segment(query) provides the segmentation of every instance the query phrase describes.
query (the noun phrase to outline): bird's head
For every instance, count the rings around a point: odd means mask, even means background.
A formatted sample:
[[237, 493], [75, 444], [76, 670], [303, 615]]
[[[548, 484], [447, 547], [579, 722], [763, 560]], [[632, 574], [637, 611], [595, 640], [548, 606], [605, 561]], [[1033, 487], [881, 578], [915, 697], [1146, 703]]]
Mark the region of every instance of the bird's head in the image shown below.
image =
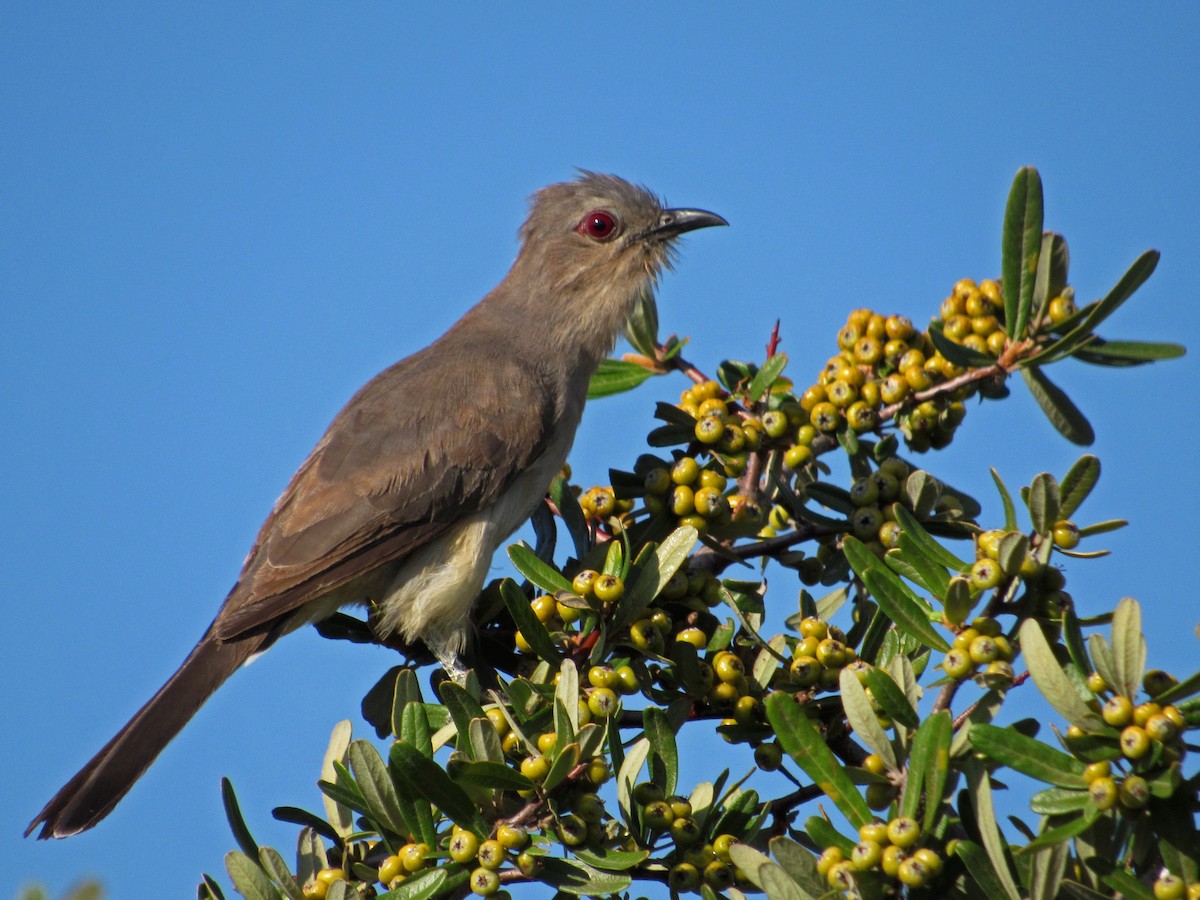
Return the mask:
[[548, 186], [534, 194], [528, 219], [521, 229], [522, 247], [513, 273], [520, 272], [524, 283], [536, 285], [557, 300], [560, 312], [579, 321], [580, 337], [595, 338], [588, 343], [603, 344], [603, 353], [609, 349], [640, 296], [653, 288], [659, 273], [672, 264], [674, 240], [686, 232], [705, 227], [729, 224], [722, 216], [701, 209], [669, 208], [647, 189], [614, 176], [583, 171], [577, 180]]

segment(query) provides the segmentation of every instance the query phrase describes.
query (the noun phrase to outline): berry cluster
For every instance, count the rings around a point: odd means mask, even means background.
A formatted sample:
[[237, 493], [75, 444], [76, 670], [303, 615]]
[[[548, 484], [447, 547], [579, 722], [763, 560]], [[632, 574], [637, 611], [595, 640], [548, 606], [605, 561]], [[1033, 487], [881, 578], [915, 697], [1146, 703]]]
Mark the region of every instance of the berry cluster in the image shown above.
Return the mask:
[[951, 649], [946, 655], [941, 665], [949, 677], [958, 681], [974, 676], [982, 667], [981, 680], [987, 687], [995, 689], [1006, 689], [1012, 685], [1014, 677], [1012, 662], [1015, 655], [1015, 648], [1003, 633], [1000, 624], [996, 619], [982, 616], [974, 618], [969, 626], [958, 631], [953, 640]]
[[1153, 781], [1160, 785], [1169, 782], [1169, 771], [1178, 767], [1186, 751], [1183, 735], [1189, 724], [1182, 711], [1174, 705], [1153, 700], [1177, 683], [1174, 678], [1161, 670], [1152, 670], [1143, 677], [1143, 688], [1151, 699], [1135, 704], [1134, 698], [1113, 691], [1101, 675], [1093, 672], [1088, 679], [1088, 686], [1103, 704], [1099, 711], [1105, 723], [1119, 733], [1115, 740], [1109, 735], [1090, 735], [1078, 726], [1069, 726], [1065, 736], [1065, 746], [1087, 763], [1084, 774], [1092, 804], [1102, 812], [1116, 808], [1122, 815], [1135, 816], [1145, 809], [1151, 798]]
[[858, 878], [865, 873], [877, 872], [908, 887], [917, 888], [927, 885], [943, 870], [943, 857], [935, 850], [926, 846], [918, 846], [923, 835], [918, 821], [908, 817], [896, 817], [887, 822], [876, 821], [863, 825], [858, 832], [859, 841], [847, 856], [840, 846], [830, 846], [823, 851], [817, 862], [817, 870], [834, 890], [853, 891]]
[[730, 849], [738, 840], [733, 834], [723, 833], [708, 838], [693, 813], [692, 803], [680, 796], [667, 796], [660, 786], [652, 782], [643, 782], [634, 788], [633, 799], [639, 810], [642, 820], [653, 833], [668, 837], [672, 845], [663, 860], [668, 867], [667, 884], [676, 893], [699, 892], [702, 885], [719, 892], [727, 889], [735, 883], [746, 884], [745, 877], [731, 861]]

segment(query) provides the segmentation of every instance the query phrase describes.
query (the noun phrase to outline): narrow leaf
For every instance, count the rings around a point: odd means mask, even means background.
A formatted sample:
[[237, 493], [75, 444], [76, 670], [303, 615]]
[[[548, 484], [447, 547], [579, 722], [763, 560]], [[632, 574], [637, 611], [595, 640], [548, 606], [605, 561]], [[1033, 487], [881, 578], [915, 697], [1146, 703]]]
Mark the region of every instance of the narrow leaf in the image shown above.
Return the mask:
[[1115, 683], [1111, 683], [1115, 690], [1131, 699], [1136, 697], [1145, 670], [1146, 644], [1142, 629], [1140, 604], [1131, 598], [1122, 598], [1113, 613], [1112, 628], [1112, 654]]
[[788, 359], [787, 355], [783, 353], [777, 353], [772, 356], [768, 357], [753, 379], [747, 391], [747, 398], [753, 402], [758, 402], [767, 392], [786, 366]]
[[[336, 724], [332, 732], [323, 763], [321, 774], [322, 779], [332, 782], [336, 780], [336, 773], [333, 767], [334, 762], [345, 763], [347, 750], [351, 739], [352, 727], [348, 719]], [[323, 801], [327, 818], [339, 837], [344, 838], [353, 832], [354, 826], [353, 810], [338, 803], [331, 797], [324, 795]]]
[[588, 527], [578, 501], [573, 493], [567, 480], [560, 475], [551, 483], [549, 495], [565, 525], [572, 540], [575, 554], [578, 558], [583, 558], [590, 546]]
[[391, 748], [389, 766], [398, 783], [402, 784], [407, 792], [421, 796], [462, 827], [469, 829], [482, 836], [488, 834], [489, 828], [468, 794], [451, 780], [447, 773], [435, 762], [404, 742], [398, 740]]
[[1005, 515], [1005, 530], [1010, 532], [1017, 530], [1017, 521], [1015, 507], [1011, 495], [996, 469], [991, 467], [990, 471], [994, 482], [1000, 495]]
[[367, 741], [359, 739], [350, 744], [347, 754], [349, 764], [372, 818], [382, 827], [397, 835], [403, 836], [412, 832], [401, 810], [395, 786], [387, 767], [376, 748]]
[[1010, 875], [1002, 881], [983, 847], [968, 840], [960, 840], [955, 853], [962, 861], [983, 895], [989, 897], [1006, 897], [1010, 900], [1022, 900]]
[[1099, 816], [1099, 812], [1094, 807], [1090, 807], [1087, 811], [1072, 817], [1062, 824], [1045, 830], [1018, 851], [1019, 855], [1064, 842], [1087, 830]]
[[698, 532], [692, 526], [683, 526], [673, 530], [651, 554], [640, 554], [635, 565], [639, 570], [631, 583], [627, 583], [625, 593], [620, 601], [611, 626], [614, 631], [629, 626], [650, 603], [687, 559], [698, 539]]
[[1051, 423], [1062, 435], [1075, 444], [1087, 446], [1094, 442], [1095, 434], [1089, 422], [1062, 390], [1048, 380], [1037, 365], [1020, 368], [1020, 370], [1036, 401]]
[[223, 777], [221, 781], [221, 793], [225, 814], [236, 842], [245, 854], [250, 857], [257, 857], [258, 845], [249, 830], [240, 809], [232, 783], [229, 778]]
[[1041, 181], [1036, 169], [1024, 166], [1016, 175], [1009, 196], [1005, 214], [1002, 239], [1002, 268], [1006, 331], [1013, 340], [1023, 338], [1030, 311], [1043, 232], [1043, 197]]
[[1083, 777], [1085, 765], [1082, 761], [1008, 728], [979, 723], [973, 726], [970, 732], [970, 743], [992, 760], [1034, 778], [1060, 787], [1071, 788], [1085, 788], [1087, 784]]
[[563, 892], [583, 897], [606, 896], [617, 894], [629, 887], [633, 880], [628, 875], [600, 871], [564, 858], [544, 857], [538, 875], [540, 881]]
[[1090, 454], [1085, 454], [1079, 458], [1064, 477], [1059, 486], [1059, 495], [1060, 517], [1070, 518], [1088, 496], [1100, 477], [1101, 465], [1099, 458]]
[[839, 682], [844, 712], [852, 729], [871, 752], [881, 757], [890, 769], [897, 768], [897, 760], [889, 738], [880, 724], [863, 687], [855, 673], [848, 666], [840, 671]]
[[247, 900], [279, 900], [280, 892], [260, 866], [254, 857], [238, 851], [229, 851], [225, 857], [226, 869], [239, 893]]
[[613, 395], [629, 391], [636, 388], [655, 374], [650, 369], [635, 363], [612, 359], [604, 359], [600, 363], [589, 384], [587, 396], [589, 400]]
[[525, 596], [511, 579], [504, 579], [500, 586], [501, 596], [519, 631], [537, 656], [556, 667], [561, 657], [559, 650], [543, 624], [537, 617]]
[[675, 731], [664, 712], [656, 707], [648, 707], [643, 714], [645, 734], [650, 744], [650, 754], [649, 759], [651, 778], [655, 783], [661, 786], [668, 795], [674, 793], [677, 779], [679, 762]]
[[1096, 338], [1074, 353], [1076, 359], [1098, 365], [1138, 365], [1156, 361], [1180, 358], [1186, 355], [1186, 346], [1176, 343], [1115, 340], [1107, 340]]
[[1056, 480], [1048, 473], [1043, 472], [1035, 476], [1031, 484], [1028, 496], [1028, 503], [1032, 522], [1036, 531], [1042, 535], [1048, 535], [1058, 519], [1059, 487]]
[[301, 889], [282, 857], [277, 851], [270, 847], [260, 847], [259, 852], [259, 862], [261, 867], [273, 880], [281, 892], [290, 900], [305, 900]]
[[522, 543], [515, 543], [508, 547], [507, 553], [515, 568], [532, 583], [546, 593], [553, 593], [560, 590], [572, 591], [571, 581], [537, 556], [532, 549]]
[[1128, 299], [1153, 274], [1161, 255], [1157, 250], [1150, 250], [1143, 253], [1131, 266], [1104, 298], [1095, 304], [1075, 327], [1063, 337], [1063, 349], [1057, 352], [1069, 352], [1085, 344], [1097, 327]]
[[847, 536], [843, 543], [843, 550], [848, 561], [862, 580], [883, 611], [891, 618], [898, 628], [929, 646], [945, 652], [950, 649], [949, 645], [931, 624], [927, 612], [898, 577], [861, 542], [852, 536]]
[[887, 671], [876, 667], [866, 670], [866, 684], [871, 690], [884, 713], [907, 728], [916, 728], [920, 723], [917, 712], [908, 696]]
[[1088, 732], [1102, 732], [1107, 730], [1107, 726], [1101, 716], [1087, 705], [1062, 667], [1046, 639], [1039, 623], [1032, 619], [1026, 619], [1020, 627], [1020, 647], [1033, 680], [1044, 697], [1068, 722]]
[[920, 800], [924, 798], [923, 830], [931, 830], [941, 813], [941, 803], [949, 776], [950, 750], [953, 722], [948, 710], [942, 710], [926, 718], [914, 736], [908, 766], [908, 773], [899, 813], [905, 816], [915, 816], [920, 808]]
[[[1001, 886], [1004, 894], [1012, 900], [1020, 900], [1020, 893], [1013, 877], [1007, 844], [1000, 831], [992, 794], [990, 777], [986, 769], [975, 761], [965, 767], [971, 801], [976, 817], [976, 826], [993, 873]], [[991, 726], [977, 726], [972, 731], [973, 736], [976, 729]]]
[[903, 536], [908, 538], [924, 555], [937, 564], [960, 573], [966, 573], [971, 567], [969, 563], [961, 559], [933, 537], [910, 511], [900, 504], [896, 504], [893, 508], [897, 523], [901, 525]]
[[448, 771], [455, 784], [490, 790], [529, 790], [536, 787], [535, 783], [511, 767], [502, 763], [486, 761], [452, 761], [448, 766]]
[[831, 800], [856, 829], [873, 819], [865, 801], [849, 778], [844, 768], [829, 748], [820, 732], [791, 696], [783, 693], [770, 694], [765, 703], [768, 719], [777, 734], [781, 746]]

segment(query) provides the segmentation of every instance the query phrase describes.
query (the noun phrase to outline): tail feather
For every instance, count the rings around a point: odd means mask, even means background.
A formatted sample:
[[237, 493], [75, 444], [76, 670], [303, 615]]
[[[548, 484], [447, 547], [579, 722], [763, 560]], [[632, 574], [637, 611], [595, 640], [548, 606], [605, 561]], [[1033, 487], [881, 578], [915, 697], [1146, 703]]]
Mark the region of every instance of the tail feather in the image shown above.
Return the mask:
[[217, 640], [210, 629], [175, 673], [133, 717], [47, 804], [25, 830], [26, 837], [40, 826], [39, 839], [68, 837], [91, 828], [108, 815], [171, 740], [177, 735], [203, 704], [243, 662], [269, 644], [273, 636], [268, 633], [250, 633], [228, 641]]

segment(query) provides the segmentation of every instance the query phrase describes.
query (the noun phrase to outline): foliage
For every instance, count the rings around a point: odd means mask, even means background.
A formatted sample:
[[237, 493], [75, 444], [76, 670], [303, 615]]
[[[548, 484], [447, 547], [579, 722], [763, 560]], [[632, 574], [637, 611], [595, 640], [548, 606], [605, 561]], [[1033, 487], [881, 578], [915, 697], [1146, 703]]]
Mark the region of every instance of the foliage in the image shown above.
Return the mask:
[[[1100, 460], [1085, 454], [1061, 479], [1044, 472], [1014, 496], [993, 469], [1005, 521], [985, 528], [977, 502], [899, 454], [941, 449], [965, 420], [968, 398], [1001, 399], [1017, 371], [1051, 422], [1067, 440], [1087, 445], [1094, 433], [1086, 417], [1044, 371], [1067, 357], [1110, 368], [1181, 356], [1179, 345], [1103, 339], [1095, 331], [1151, 275], [1159, 254], [1145, 252], [1104, 298], [1076, 308], [1065, 239], [1042, 228], [1042, 189], [1036, 170], [1023, 168], [1014, 180], [1003, 227], [1002, 280], [958, 280], [924, 332], [902, 317], [855, 309], [837, 336], [838, 351], [811, 385], [796, 387], [774, 337], [761, 364], [726, 360], [711, 380], [683, 358], [684, 341], [660, 341], [651, 297], [629, 324], [635, 354], [605, 363], [592, 385], [597, 396], [630, 389], [659, 373], [683, 372], [693, 383], [676, 404], [659, 403], [648, 452], [605, 484], [581, 492], [559, 477], [535, 523], [539, 546], [513, 545], [508, 556], [524, 581], [489, 585], [480, 600], [482, 666], [461, 685], [442, 679], [423, 689], [412, 663], [389, 670], [363, 702], [363, 714], [388, 747], [351, 737], [348, 722], [336, 726], [322, 774], [323, 814], [282, 807], [275, 817], [301, 825], [296, 866], [254, 841], [228, 784], [225, 804], [239, 848], [227, 856], [228, 875], [245, 898], [386, 897], [392, 900], [490, 895], [538, 881], [570, 896], [623, 896], [644, 882], [666, 883], [672, 893], [734, 898], [760, 891], [773, 898], [855, 897], [1199, 897], [1196, 771], [1187, 772], [1186, 733], [1200, 725], [1200, 672], [1182, 681], [1148, 667], [1138, 603], [1123, 599], [1110, 615], [1081, 620], [1059, 564], [1104, 554], [1078, 547], [1124, 522], [1074, 523], [1099, 474]], [[750, 561], [794, 571], [804, 587], [782, 633], [767, 633], [766, 582]], [[732, 745], [705, 782], [683, 785], [679, 766], [692, 735], [708, 729]], [[1024, 817], [1001, 829], [994, 795], [1016, 773], [1041, 784]], [[1002, 706], [1035, 691], [1056, 715], [1046, 735], [1035, 718], [998, 726]], [[749, 777], [761, 769], [786, 789], [764, 797]], [[835, 484], [827, 455], [844, 456], [851, 483]], [[199, 895], [222, 898], [218, 883], [206, 875]], [[355, 625], [340, 618], [326, 632], [352, 634]], [[572, 547], [557, 547], [558, 522]]]

